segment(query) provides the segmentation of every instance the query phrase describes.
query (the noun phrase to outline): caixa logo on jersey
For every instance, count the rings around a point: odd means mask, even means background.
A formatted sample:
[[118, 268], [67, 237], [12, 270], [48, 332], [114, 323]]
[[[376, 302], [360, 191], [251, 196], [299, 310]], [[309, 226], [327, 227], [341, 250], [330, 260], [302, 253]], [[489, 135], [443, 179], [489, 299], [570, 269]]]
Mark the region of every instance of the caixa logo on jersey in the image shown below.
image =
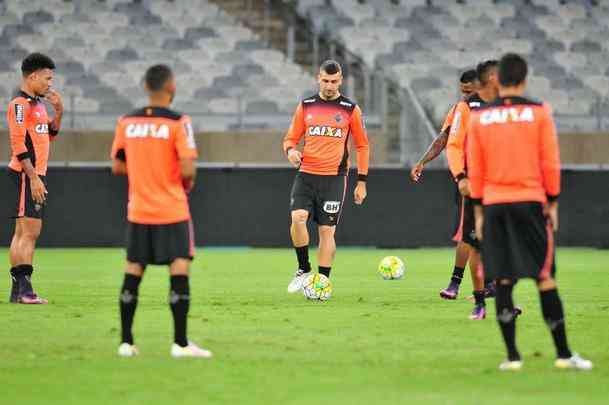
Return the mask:
[[49, 125], [45, 123], [40, 123], [35, 126], [35, 129], [36, 133], [41, 135], [48, 134], [49, 132]]
[[312, 126], [308, 128], [308, 135], [313, 136], [325, 136], [329, 137], [342, 138], [342, 129], [329, 126]]
[[127, 126], [125, 132], [126, 138], [144, 138], [149, 137], [161, 139], [169, 139], [169, 130], [168, 126], [164, 124], [160, 125], [144, 123], [133, 123], [128, 125]]

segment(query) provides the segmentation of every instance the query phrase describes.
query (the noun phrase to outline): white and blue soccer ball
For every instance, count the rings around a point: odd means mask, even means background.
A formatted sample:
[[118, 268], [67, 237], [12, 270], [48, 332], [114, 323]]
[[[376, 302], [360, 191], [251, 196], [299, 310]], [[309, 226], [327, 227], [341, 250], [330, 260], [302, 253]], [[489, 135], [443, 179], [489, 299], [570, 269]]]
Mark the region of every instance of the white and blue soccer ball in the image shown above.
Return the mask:
[[388, 256], [383, 258], [380, 262], [378, 266], [378, 271], [381, 276], [386, 280], [392, 280], [399, 279], [403, 278], [405, 271], [405, 266], [403, 261], [399, 257], [395, 256]]
[[322, 274], [314, 273], [307, 276], [304, 281], [302, 290], [305, 297], [310, 300], [326, 301], [331, 297], [332, 293], [332, 284], [329, 279], [329, 278]]

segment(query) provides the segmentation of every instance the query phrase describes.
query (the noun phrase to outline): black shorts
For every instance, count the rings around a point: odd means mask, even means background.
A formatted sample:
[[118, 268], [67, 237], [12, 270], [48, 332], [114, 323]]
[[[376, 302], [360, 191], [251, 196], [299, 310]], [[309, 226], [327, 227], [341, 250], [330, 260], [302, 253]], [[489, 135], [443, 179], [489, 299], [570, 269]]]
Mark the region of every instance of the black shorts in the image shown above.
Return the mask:
[[309, 218], [311, 218], [319, 225], [336, 226], [339, 221], [343, 206], [347, 182], [347, 177], [340, 175], [316, 175], [300, 172], [296, 176], [292, 187], [290, 201], [290, 211], [301, 209], [309, 211]]
[[536, 280], [542, 280], [555, 275], [554, 236], [552, 228], [547, 219], [543, 214], [542, 204], [535, 202], [488, 205], [484, 207], [484, 227], [483, 231], [484, 241], [482, 248], [482, 257], [487, 278], [492, 279], [506, 279], [517, 280], [523, 278], [532, 278]]
[[[34, 201], [32, 197], [31, 186], [31, 182], [28, 176], [23, 172], [18, 172], [8, 168], [8, 174], [14, 185], [11, 200], [14, 204], [9, 215], [12, 218], [20, 218], [25, 217], [38, 219], [42, 219], [44, 215], [46, 200], [44, 204], [39, 204]], [[45, 176], [39, 176], [43, 183], [47, 186]]]
[[191, 220], [177, 223], [158, 225], [140, 224], [128, 222], [127, 235], [127, 261], [134, 263], [138, 263], [144, 266], [149, 264], [156, 265], [170, 265], [175, 259], [182, 258], [193, 260], [194, 256], [194, 234]]
[[455, 229], [452, 239], [457, 242], [463, 242], [468, 244], [476, 249], [480, 250], [480, 243], [475, 234], [475, 227], [474, 206], [470, 198], [462, 196], [459, 191], [456, 185], [455, 196], [456, 213], [455, 218]]

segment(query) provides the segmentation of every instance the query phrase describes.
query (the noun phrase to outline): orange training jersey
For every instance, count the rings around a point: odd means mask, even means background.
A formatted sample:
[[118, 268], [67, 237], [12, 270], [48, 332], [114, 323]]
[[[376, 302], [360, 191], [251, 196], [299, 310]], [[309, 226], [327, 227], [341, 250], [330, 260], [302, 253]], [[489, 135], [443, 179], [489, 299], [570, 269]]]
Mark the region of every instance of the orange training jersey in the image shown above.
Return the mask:
[[20, 172], [22, 171], [21, 161], [29, 157], [37, 174], [42, 176], [46, 175], [49, 155], [50, 141], [54, 139], [58, 132], [49, 127], [50, 121], [44, 103], [37, 97], [32, 97], [20, 90], [15, 98], [9, 103], [7, 117], [12, 155], [9, 167], [13, 170]]
[[478, 94], [475, 94], [465, 100], [460, 101], [455, 108], [454, 114], [450, 129], [446, 150], [447, 157], [449, 168], [454, 179], [459, 179], [467, 175], [466, 147], [468, 127], [471, 111], [480, 108], [485, 104]]
[[554, 123], [549, 106], [520, 97], [501, 98], [482, 109], [472, 113], [468, 146], [468, 171], [471, 187], [472, 199], [482, 199], [485, 205], [490, 204], [520, 202], [539, 202], [544, 203], [549, 199], [556, 199], [560, 192], [560, 166], [558, 142]]
[[190, 219], [188, 200], [182, 182], [179, 160], [183, 158], [196, 159], [197, 152], [190, 118], [165, 108], [147, 107], [121, 117], [117, 124], [111, 155], [113, 159], [126, 159], [129, 188], [128, 221], [140, 224], [167, 224], [185, 221]]
[[369, 145], [361, 110], [355, 103], [342, 95], [334, 100], [323, 100], [318, 94], [310, 98], [304, 100], [299, 104], [293, 117], [291, 125], [284, 139], [283, 148], [286, 154], [290, 148], [295, 148], [304, 136], [304, 146], [302, 162], [300, 169], [301, 172], [318, 175], [346, 175], [349, 167], [349, 139], [352, 135], [357, 154], [358, 177], [365, 180], [368, 173], [369, 159]]
[[454, 117], [455, 112], [457, 105], [458, 104], [456, 104], [452, 106], [448, 112], [440, 132], [443, 133], [448, 132], [449, 134]]

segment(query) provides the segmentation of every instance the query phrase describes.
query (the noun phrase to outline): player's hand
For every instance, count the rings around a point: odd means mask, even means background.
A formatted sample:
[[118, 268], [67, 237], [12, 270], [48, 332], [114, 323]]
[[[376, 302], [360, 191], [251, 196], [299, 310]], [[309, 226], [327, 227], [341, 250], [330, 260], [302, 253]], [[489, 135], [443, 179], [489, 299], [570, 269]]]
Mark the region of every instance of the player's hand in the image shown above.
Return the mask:
[[357, 185], [354, 191], [354, 200], [355, 204], [360, 205], [363, 203], [367, 195], [366, 182], [362, 181], [358, 181]]
[[555, 202], [548, 202], [544, 207], [544, 214], [551, 224], [554, 232], [558, 231], [559, 227], [558, 202], [554, 201]]
[[469, 179], [465, 178], [462, 178], [458, 183], [459, 192], [464, 196], [469, 196], [471, 191], [470, 188], [470, 184]]
[[475, 213], [475, 230], [476, 238], [480, 241], [484, 240], [483, 239], [483, 235], [484, 217], [482, 213], [482, 209], [483, 208], [479, 207], [480, 211]]
[[410, 175], [411, 179], [414, 183], [419, 181], [423, 171], [424, 167], [424, 165], [420, 163], [417, 163], [411, 170]]
[[302, 158], [302, 153], [299, 151], [295, 149], [290, 149], [287, 156], [289, 161], [294, 167], [299, 168], [301, 164]]
[[41, 179], [37, 175], [30, 180], [31, 186], [31, 191], [33, 200], [38, 204], [44, 204], [48, 192], [44, 184]]
[[45, 95], [44, 97], [53, 107], [56, 112], [63, 112], [64, 107], [63, 106], [63, 101], [61, 96], [56, 90], [52, 89], [50, 89]]

